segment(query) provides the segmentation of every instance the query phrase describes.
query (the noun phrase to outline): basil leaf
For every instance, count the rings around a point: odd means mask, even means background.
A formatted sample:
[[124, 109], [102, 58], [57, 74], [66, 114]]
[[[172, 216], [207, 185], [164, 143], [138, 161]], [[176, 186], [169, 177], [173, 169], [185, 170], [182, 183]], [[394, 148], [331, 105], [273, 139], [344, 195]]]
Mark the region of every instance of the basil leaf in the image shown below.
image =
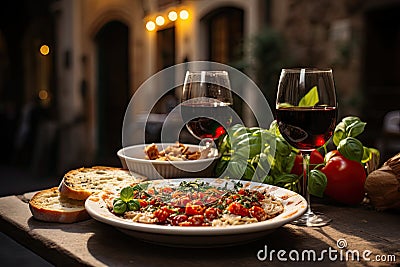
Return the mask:
[[274, 181], [272, 176], [268, 175], [267, 176], [266, 175], [262, 181], [262, 183], [271, 184], [269, 185], [274, 185]]
[[139, 201], [136, 199], [132, 199], [127, 202], [127, 206], [128, 210], [132, 211], [136, 211], [140, 209], [141, 206], [140, 205]]
[[372, 154], [369, 148], [364, 146], [363, 148], [363, 152], [362, 163], [366, 163], [367, 162], [372, 158]]
[[348, 127], [348, 126], [358, 122], [360, 122], [360, 118], [356, 116], [348, 116], [342, 119], [342, 120], [346, 127]]
[[237, 179], [241, 178], [244, 174], [246, 170], [247, 166], [247, 162], [245, 161], [240, 160], [236, 161], [232, 159], [230, 163], [229, 163], [227, 167], [227, 171], [228, 175], [232, 177]]
[[308, 179], [308, 189], [309, 193], [315, 196], [319, 197], [323, 197], [323, 194], [327, 185], [327, 178], [325, 174], [319, 170], [313, 170], [310, 171]]
[[346, 137], [355, 137], [362, 133], [364, 130], [366, 123], [361, 121], [359, 117], [353, 116], [350, 116], [343, 118], [342, 122], [345, 124]]
[[282, 138], [277, 138], [276, 141], [276, 154], [278, 154], [282, 156], [288, 156], [291, 152], [292, 150], [290, 145]]
[[366, 123], [361, 121], [359, 117], [353, 116], [349, 116], [344, 118], [343, 118], [341, 122], [336, 125], [333, 137], [333, 141], [336, 146], [338, 146], [340, 141], [348, 137], [355, 137], [359, 135], [364, 131]]
[[222, 160], [218, 161], [216, 165], [214, 170], [216, 175], [217, 176], [219, 177], [225, 170], [229, 162], [229, 158], [228, 160]]
[[344, 122], [342, 120], [335, 128], [335, 130], [333, 136], [333, 141], [336, 147], [337, 146], [338, 146], [340, 141], [346, 138], [346, 127]]
[[274, 183], [278, 185], [284, 185], [288, 183], [292, 183], [297, 181], [299, 178], [298, 176], [294, 174], [287, 173], [278, 176], [274, 179]]
[[129, 186], [130, 187], [126, 187], [121, 190], [120, 195], [120, 199], [125, 202], [127, 202], [133, 198], [134, 191], [133, 188]]
[[243, 175], [244, 178], [249, 180], [253, 180], [252, 179], [255, 173], [255, 170], [253, 166], [249, 164], [247, 164], [247, 166]]
[[277, 120], [276, 120], [272, 121], [272, 122], [269, 128], [269, 131], [276, 136], [281, 136], [281, 133], [280, 133], [278, 125]]
[[127, 204], [122, 200], [120, 199], [116, 201], [113, 205], [113, 212], [117, 214], [122, 214], [126, 211], [127, 207]]
[[314, 86], [300, 101], [298, 106], [301, 107], [311, 107], [316, 105], [319, 101], [318, 91], [317, 86]]
[[358, 161], [356, 162], [361, 162], [364, 154], [364, 147], [360, 141], [355, 138], [351, 137], [347, 137], [339, 142], [339, 144], [337, 148], [340, 153], [341, 154], [345, 157], [351, 160]]

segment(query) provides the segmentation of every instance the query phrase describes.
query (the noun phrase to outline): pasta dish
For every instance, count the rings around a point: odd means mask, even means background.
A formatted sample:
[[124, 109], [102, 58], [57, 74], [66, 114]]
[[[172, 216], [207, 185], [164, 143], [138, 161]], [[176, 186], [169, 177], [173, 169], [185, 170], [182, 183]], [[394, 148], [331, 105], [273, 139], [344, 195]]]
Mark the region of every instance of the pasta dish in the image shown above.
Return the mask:
[[191, 181], [182, 181], [178, 184], [172, 185], [165, 184], [161, 185], [156, 185], [148, 182], [122, 188], [118, 193], [114, 194], [110, 193], [101, 195], [105, 202], [109, 211], [116, 215], [128, 220], [141, 223], [176, 226], [210, 226], [221, 227], [233, 225], [238, 225], [254, 223], [264, 221], [276, 217], [284, 211], [283, 203], [267, 192], [243, 187], [240, 182], [236, 182], [233, 187], [228, 189], [226, 182], [224, 186], [212, 186], [208, 183], [204, 181], [193, 180]]

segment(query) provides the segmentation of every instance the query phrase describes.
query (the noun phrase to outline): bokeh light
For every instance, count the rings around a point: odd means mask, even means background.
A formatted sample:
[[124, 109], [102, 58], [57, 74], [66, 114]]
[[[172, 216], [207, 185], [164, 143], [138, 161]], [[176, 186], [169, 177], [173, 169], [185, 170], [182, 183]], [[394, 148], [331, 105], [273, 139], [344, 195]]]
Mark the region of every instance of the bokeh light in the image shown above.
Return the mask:
[[49, 54], [50, 53], [50, 49], [49, 46], [45, 45], [42, 45], [40, 48], [40, 53], [45, 56]]
[[155, 22], [156, 20], [156, 24], [159, 26], [160, 26], [164, 25], [165, 21], [164, 17], [160, 15], [161, 16], [157, 16]]
[[179, 15], [182, 20], [185, 20], [189, 18], [189, 12], [186, 10], [184, 9], [180, 11]]
[[148, 31], [152, 31], [155, 30], [156, 25], [155, 24], [153, 21], [148, 21], [146, 24], [146, 28]]
[[168, 13], [168, 17], [170, 21], [176, 21], [178, 16], [177, 12], [175, 11], [171, 11]]

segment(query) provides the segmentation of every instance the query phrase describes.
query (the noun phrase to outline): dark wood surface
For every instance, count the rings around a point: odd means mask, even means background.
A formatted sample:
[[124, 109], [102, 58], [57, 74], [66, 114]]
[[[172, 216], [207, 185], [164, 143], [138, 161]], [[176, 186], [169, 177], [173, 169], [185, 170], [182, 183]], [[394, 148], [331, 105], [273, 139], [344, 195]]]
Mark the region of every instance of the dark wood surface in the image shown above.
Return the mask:
[[[211, 248], [180, 248], [149, 244], [126, 235], [111, 226], [98, 222], [93, 219], [73, 224], [64, 224], [41, 222], [34, 219], [31, 214], [25, 198], [21, 196], [8, 196], [0, 198], [0, 224], [2, 232], [55, 265], [118, 266], [247, 266], [267, 266], [273, 262], [273, 266], [330, 265], [382, 266], [400, 264], [400, 241], [399, 214], [392, 212], [378, 212], [366, 207], [349, 207], [321, 204], [314, 205], [314, 209], [324, 213], [333, 219], [330, 225], [318, 228], [299, 227], [289, 224], [282, 227], [271, 233], [249, 243], [234, 246]], [[338, 240], [344, 240], [348, 243], [345, 249], [338, 249]], [[316, 262], [312, 261], [313, 255], [308, 255], [310, 251], [315, 251], [317, 258]], [[387, 259], [386, 262], [378, 262], [376, 256]], [[296, 250], [299, 255], [300, 262], [291, 259], [296, 258]], [[354, 255], [359, 252], [359, 262]], [[281, 255], [281, 261], [277, 254], [281, 250]], [[268, 257], [264, 259], [266, 250]], [[363, 253], [368, 257], [363, 259]], [[304, 259], [300, 260], [303, 252]]]

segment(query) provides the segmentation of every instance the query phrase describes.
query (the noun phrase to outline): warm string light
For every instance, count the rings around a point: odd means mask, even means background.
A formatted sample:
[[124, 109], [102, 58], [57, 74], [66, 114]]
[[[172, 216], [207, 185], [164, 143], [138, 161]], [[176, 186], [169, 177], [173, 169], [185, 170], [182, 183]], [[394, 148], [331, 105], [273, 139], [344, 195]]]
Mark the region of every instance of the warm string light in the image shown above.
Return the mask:
[[183, 20], [187, 20], [189, 17], [189, 12], [186, 10], [181, 10], [179, 14], [180, 18]]
[[164, 17], [160, 15], [161, 16], [157, 16], [155, 21], [158, 26], [160, 26], [164, 25], [165, 21]]
[[148, 31], [152, 31], [154, 30], [156, 26], [154, 22], [152, 21], [148, 21], [146, 24], [146, 28]]
[[175, 11], [170, 11], [168, 14], [168, 19], [171, 21], [176, 21], [178, 17], [177, 12]]
[[[156, 17], [154, 21], [152, 20], [148, 20], [146, 23], [146, 29], [149, 31], [154, 31], [156, 28], [156, 26], [162, 26], [166, 24], [166, 20], [165, 17], [167, 17], [169, 21], [173, 22], [177, 20], [178, 18], [178, 13], [175, 11], [173, 10], [169, 12], [167, 16], [159, 15]], [[182, 20], [187, 20], [189, 17], [189, 12], [185, 9], [183, 9], [179, 11], [179, 18]]]

